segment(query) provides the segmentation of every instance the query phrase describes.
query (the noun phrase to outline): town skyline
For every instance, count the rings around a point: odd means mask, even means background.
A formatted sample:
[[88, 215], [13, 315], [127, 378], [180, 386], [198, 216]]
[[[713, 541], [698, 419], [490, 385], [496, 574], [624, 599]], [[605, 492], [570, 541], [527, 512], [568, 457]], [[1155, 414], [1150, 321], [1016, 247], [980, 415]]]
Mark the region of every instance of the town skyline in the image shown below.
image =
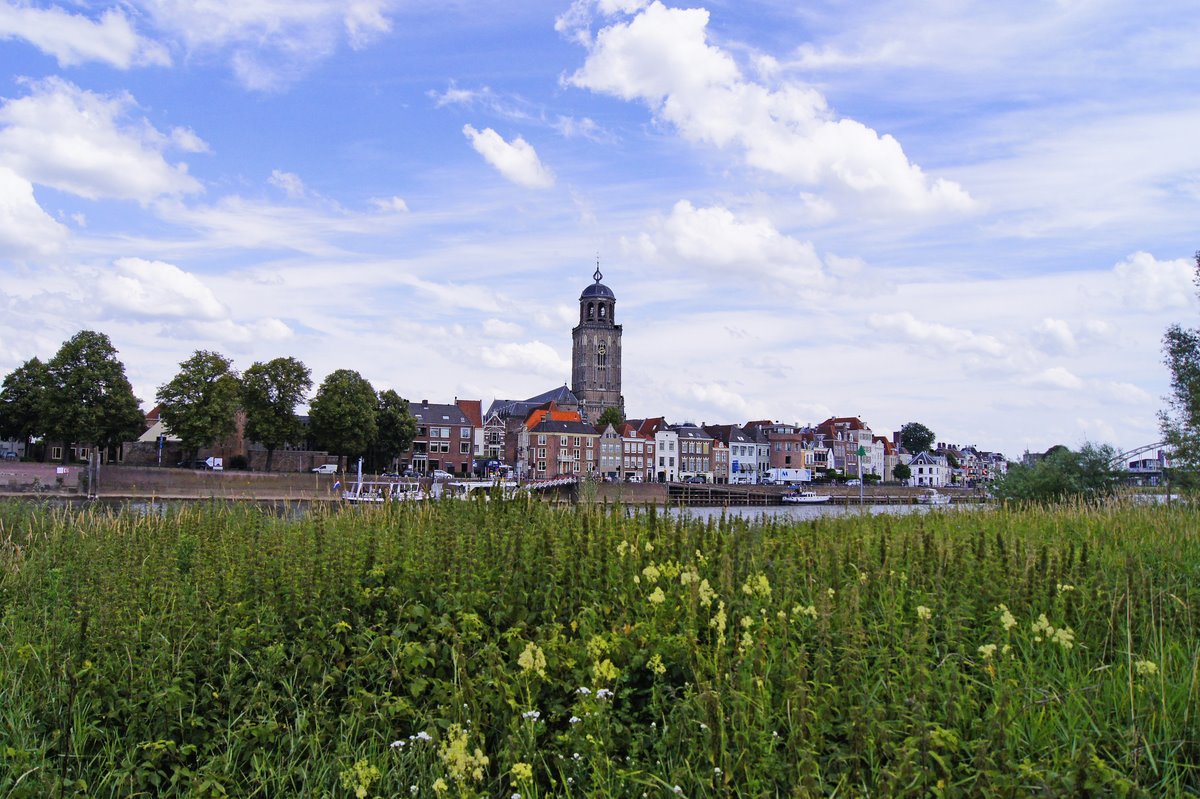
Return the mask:
[[1187, 41], [1200, 10], [1171, 2], [1130, 14], [1102, 4], [992, 6], [980, 3], [914, 11], [887, 4], [679, 4], [625, 0], [530, 3], [497, 15], [494, 3], [455, 3], [431, 12], [383, 0], [311, 3], [304, 13], [255, 2], [209, 4], [0, 2], [0, 246], [0, 378], [33, 356], [46, 358], [80, 328], [109, 334], [145, 409], [195, 349], [220, 351], [238, 366], [291, 354], [321, 377], [345, 367], [416, 402], [527, 397], [571, 379], [571, 334], [579, 294], [597, 264], [619, 299], [626, 413], [713, 424], [766, 419], [809, 425], [831, 416], [858, 416], [886, 436], [910, 420], [929, 425], [942, 441], [1019, 455], [1091, 441], [1126, 449], [1158, 440], [1157, 414], [1170, 387], [1159, 344], [1169, 323], [1193, 324], [1200, 307], [1192, 284], [1195, 219], [1200, 208], [1200, 154], [1192, 143], [1200, 114], [1200, 58]]

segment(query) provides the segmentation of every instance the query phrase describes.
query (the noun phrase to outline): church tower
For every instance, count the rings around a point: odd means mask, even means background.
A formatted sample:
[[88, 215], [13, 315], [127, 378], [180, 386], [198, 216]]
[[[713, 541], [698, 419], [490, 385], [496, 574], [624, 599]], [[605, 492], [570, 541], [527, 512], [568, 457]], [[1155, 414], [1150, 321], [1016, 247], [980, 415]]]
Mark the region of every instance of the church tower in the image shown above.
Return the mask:
[[615, 294], [600, 281], [604, 278], [597, 263], [593, 284], [586, 287], [580, 297], [580, 322], [573, 330], [572, 391], [578, 399], [584, 420], [593, 424], [607, 407], [616, 407], [624, 419], [624, 407], [622, 394], [621, 349], [622, 327], [615, 323]]

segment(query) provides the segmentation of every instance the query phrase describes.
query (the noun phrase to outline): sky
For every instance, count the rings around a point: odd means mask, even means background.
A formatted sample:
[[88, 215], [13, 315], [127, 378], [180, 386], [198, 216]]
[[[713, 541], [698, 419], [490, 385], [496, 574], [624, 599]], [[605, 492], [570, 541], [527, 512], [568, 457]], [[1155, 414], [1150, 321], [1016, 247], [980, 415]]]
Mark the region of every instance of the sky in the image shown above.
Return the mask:
[[1160, 347], [1168, 324], [1197, 325], [1192, 253], [1200, 248], [1200, 6], [1190, 2], [906, 2], [605, 0], [417, 3], [398, 0], [0, 1], [0, 377], [34, 356], [47, 360], [80, 329], [109, 335], [145, 408], [195, 350], [220, 351], [239, 369], [283, 355], [301, 359], [318, 382], [343, 367], [415, 401], [522, 399], [570, 381], [571, 330], [597, 261], [618, 302], [627, 415], [710, 424], [769, 419], [804, 424], [857, 415], [881, 435], [918, 420], [944, 441], [1008, 454], [1093, 442], [1128, 449], [1159, 440], [1157, 417], [1170, 386]]

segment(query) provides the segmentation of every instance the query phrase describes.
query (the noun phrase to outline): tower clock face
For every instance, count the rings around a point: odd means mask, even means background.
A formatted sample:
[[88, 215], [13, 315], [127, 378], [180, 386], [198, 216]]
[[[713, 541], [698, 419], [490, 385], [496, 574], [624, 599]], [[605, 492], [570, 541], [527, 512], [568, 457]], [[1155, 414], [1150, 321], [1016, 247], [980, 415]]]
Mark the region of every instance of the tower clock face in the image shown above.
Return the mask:
[[598, 354], [605, 354], [607, 350], [606, 342], [601, 342], [598, 347]]

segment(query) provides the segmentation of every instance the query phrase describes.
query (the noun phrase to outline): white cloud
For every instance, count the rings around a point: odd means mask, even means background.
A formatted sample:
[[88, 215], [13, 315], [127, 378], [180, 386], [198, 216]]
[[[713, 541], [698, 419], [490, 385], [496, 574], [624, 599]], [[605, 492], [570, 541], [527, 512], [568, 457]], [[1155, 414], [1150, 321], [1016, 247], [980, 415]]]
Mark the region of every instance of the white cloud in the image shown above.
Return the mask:
[[613, 24], [598, 33], [583, 67], [567, 79], [574, 86], [646, 103], [659, 119], [675, 127], [688, 140], [740, 151], [748, 165], [807, 186], [824, 186], [875, 199], [890, 208], [918, 212], [970, 211], [974, 202], [959, 184], [943, 179], [930, 180], [918, 166], [909, 162], [898, 142], [848, 118], [837, 119], [818, 90], [797, 84], [783, 84], [775, 88], [746, 80], [730, 54], [707, 42], [708, 11], [702, 9], [669, 9], [656, 0], [629, 22]]
[[1069, 370], [1060, 366], [1045, 369], [1027, 378], [1023, 382], [1031, 386], [1065, 390], [1076, 390], [1082, 388], [1084, 384], [1082, 380]]
[[971, 353], [997, 357], [1005, 356], [1007, 349], [1004, 344], [991, 335], [979, 334], [969, 330], [918, 319], [908, 311], [891, 314], [875, 314], [868, 317], [868, 325], [879, 332], [895, 335], [909, 342], [932, 348], [938, 353], [953, 352]]
[[386, 13], [394, 3], [389, 0], [308, 0], [304, 2], [285, 2], [281, 0], [209, 0], [199, 3], [189, 0], [142, 0], [141, 4], [158, 28], [180, 41], [192, 52], [227, 54], [237, 77], [246, 87], [257, 90], [274, 90], [286, 85], [307, 71], [313, 63], [331, 55], [343, 39], [356, 49], [364, 47], [392, 28]]
[[541, 163], [534, 148], [519, 136], [511, 142], [507, 142], [500, 135], [490, 128], [479, 131], [469, 124], [464, 126], [463, 132], [471, 142], [473, 148], [481, 155], [507, 179], [524, 187], [541, 189], [553, 187], [555, 181], [553, 173]]
[[120, 69], [146, 65], [169, 66], [172, 60], [165, 47], [138, 34], [123, 11], [118, 8], [108, 8], [95, 20], [81, 14], [73, 14], [57, 7], [42, 9], [0, 0], [0, 38], [20, 38], [26, 40], [42, 51], [56, 58], [60, 67], [69, 67], [93, 61], [105, 63]]
[[389, 214], [406, 213], [410, 210], [404, 199], [398, 196], [393, 196], [386, 198], [372, 198], [371, 203], [379, 212]]
[[1158, 403], [1149, 393], [1140, 387], [1127, 382], [1111, 382], [1104, 385], [1102, 389], [1106, 395], [1120, 402], [1131, 405], [1144, 407], [1149, 406], [1154, 406]]
[[487, 319], [483, 324], [483, 331], [486, 336], [495, 338], [510, 339], [517, 337], [522, 333], [522, 328], [517, 324], [496, 319]]
[[1156, 311], [1184, 307], [1192, 304], [1196, 290], [1193, 284], [1194, 263], [1185, 258], [1166, 261], [1160, 261], [1147, 252], [1136, 252], [1115, 266], [1113, 271], [1120, 284], [1119, 293], [1124, 300], [1143, 310]]
[[[92, 199], [105, 197], [146, 202], [165, 195], [174, 196], [202, 191], [199, 182], [189, 175], [185, 163], [169, 164], [163, 154], [172, 139], [153, 128], [145, 119], [130, 119], [136, 103], [128, 94], [109, 96], [89, 92], [61, 79], [51, 78], [30, 84], [29, 96], [5, 101], [0, 108], [0, 164], [8, 166], [29, 181]], [[184, 137], [194, 147], [200, 141]]]
[[270, 184], [282, 190], [289, 198], [299, 198], [304, 196], [307, 192], [306, 188], [301, 178], [294, 173], [283, 171], [275, 168], [268, 180]]
[[691, 399], [721, 413], [723, 418], [744, 419], [748, 417], [749, 404], [742, 395], [723, 386], [715, 383], [701, 384], [694, 383], [688, 386], [687, 392]]
[[492, 368], [524, 371], [540, 375], [563, 377], [569, 373], [571, 365], [550, 346], [540, 341], [524, 343], [503, 343], [493, 347], [484, 347], [479, 351], [484, 364]]
[[115, 270], [111, 273], [105, 272], [97, 275], [94, 289], [97, 300], [110, 314], [148, 319], [222, 320], [228, 316], [228, 311], [211, 290], [195, 276], [170, 263], [129, 257], [118, 259], [114, 264]]
[[45, 256], [60, 250], [68, 235], [67, 228], [46, 214], [35, 198], [32, 184], [8, 168], [0, 166], [0, 250], [11, 256]]
[[1075, 351], [1077, 343], [1069, 323], [1063, 320], [1046, 317], [1035, 327], [1035, 333], [1046, 351], [1057, 354], [1069, 353]]
[[533, 320], [538, 327], [549, 330], [560, 331], [564, 329], [569, 329], [577, 323], [579, 311], [577, 307], [564, 304], [558, 304], [551, 306], [540, 306], [533, 311]]
[[724, 207], [695, 208], [688, 200], [679, 200], [667, 218], [655, 221], [652, 231], [641, 235], [631, 246], [646, 259], [665, 259], [686, 268], [706, 267], [723, 276], [734, 270], [744, 276], [766, 278], [770, 290], [777, 290], [783, 284], [792, 287], [814, 288], [827, 282], [821, 261], [810, 242], [803, 242], [781, 234], [770, 221], [762, 218], [742, 219]]

